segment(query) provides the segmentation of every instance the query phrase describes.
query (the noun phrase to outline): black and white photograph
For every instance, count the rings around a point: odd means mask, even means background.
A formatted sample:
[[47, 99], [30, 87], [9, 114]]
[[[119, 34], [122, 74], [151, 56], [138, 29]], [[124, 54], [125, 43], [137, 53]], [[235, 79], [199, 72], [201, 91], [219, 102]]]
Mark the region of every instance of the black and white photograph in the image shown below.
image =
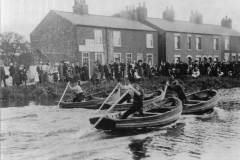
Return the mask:
[[240, 160], [240, 0], [235, 0], [0, 0], [0, 160]]

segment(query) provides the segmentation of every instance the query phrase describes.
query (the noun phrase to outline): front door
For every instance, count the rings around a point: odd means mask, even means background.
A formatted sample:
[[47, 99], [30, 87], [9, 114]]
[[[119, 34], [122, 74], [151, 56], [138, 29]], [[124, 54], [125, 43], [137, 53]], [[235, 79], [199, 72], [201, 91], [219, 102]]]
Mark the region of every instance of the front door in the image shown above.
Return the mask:
[[82, 52], [82, 65], [85, 66], [83, 65], [88, 66], [89, 78], [90, 76], [90, 52]]

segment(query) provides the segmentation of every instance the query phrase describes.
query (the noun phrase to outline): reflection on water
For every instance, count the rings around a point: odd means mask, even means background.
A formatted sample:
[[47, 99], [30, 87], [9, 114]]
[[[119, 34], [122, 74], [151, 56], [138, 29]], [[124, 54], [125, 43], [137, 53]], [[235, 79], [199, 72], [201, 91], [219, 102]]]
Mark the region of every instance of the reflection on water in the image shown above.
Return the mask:
[[149, 155], [147, 155], [147, 147], [148, 143], [152, 142], [151, 141], [151, 138], [149, 137], [142, 139], [137, 139], [131, 140], [130, 145], [129, 143], [129, 148], [133, 155], [133, 159], [136, 160], [140, 160], [144, 158], [149, 157]]
[[157, 160], [161, 159], [166, 160], [193, 160], [197, 159], [210, 160], [239, 160], [240, 154], [240, 93], [239, 89], [221, 91], [222, 96], [218, 105], [211, 114], [198, 116], [189, 115], [183, 116], [173, 125], [162, 128], [156, 128], [141, 130], [135, 130], [131, 132], [106, 132], [90, 129], [89, 118], [95, 115], [95, 111], [82, 109], [61, 109], [56, 106], [50, 106], [37, 105], [31, 102], [25, 107], [19, 107], [1, 108], [1, 131], [0, 135], [1, 151], [1, 160], [71, 160], [79, 159], [94, 160], [150, 160]]

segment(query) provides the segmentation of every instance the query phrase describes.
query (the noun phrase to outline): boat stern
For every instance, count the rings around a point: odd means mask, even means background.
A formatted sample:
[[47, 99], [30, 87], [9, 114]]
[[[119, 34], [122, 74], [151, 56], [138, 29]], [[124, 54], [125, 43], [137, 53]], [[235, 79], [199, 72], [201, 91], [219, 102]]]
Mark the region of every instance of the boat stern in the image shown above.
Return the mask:
[[[115, 120], [114, 122], [112, 119], [104, 117], [95, 127], [96, 129], [109, 130], [114, 130], [116, 126]], [[97, 122], [100, 117], [92, 117], [94, 118], [90, 118], [89, 120], [92, 125], [93, 125]]]

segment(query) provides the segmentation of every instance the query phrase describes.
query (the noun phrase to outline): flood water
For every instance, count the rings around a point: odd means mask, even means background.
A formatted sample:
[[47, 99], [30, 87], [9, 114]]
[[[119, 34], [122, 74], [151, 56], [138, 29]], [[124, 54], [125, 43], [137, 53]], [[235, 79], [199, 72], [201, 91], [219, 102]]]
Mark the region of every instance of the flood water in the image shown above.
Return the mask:
[[1, 148], [1, 160], [95, 160], [153, 160], [193, 160], [197, 159], [210, 160], [240, 160], [240, 89], [232, 89], [230, 90], [220, 90], [221, 96], [218, 104], [213, 114], [206, 116], [183, 116], [174, 124], [164, 128], [156, 129], [149, 131], [142, 131], [130, 133], [107, 133], [90, 128], [88, 118], [95, 115], [95, 110], [75, 109], [60, 109], [56, 106], [41, 106], [31, 103], [25, 107], [19, 107], [1, 108], [1, 132], [0, 136]]

